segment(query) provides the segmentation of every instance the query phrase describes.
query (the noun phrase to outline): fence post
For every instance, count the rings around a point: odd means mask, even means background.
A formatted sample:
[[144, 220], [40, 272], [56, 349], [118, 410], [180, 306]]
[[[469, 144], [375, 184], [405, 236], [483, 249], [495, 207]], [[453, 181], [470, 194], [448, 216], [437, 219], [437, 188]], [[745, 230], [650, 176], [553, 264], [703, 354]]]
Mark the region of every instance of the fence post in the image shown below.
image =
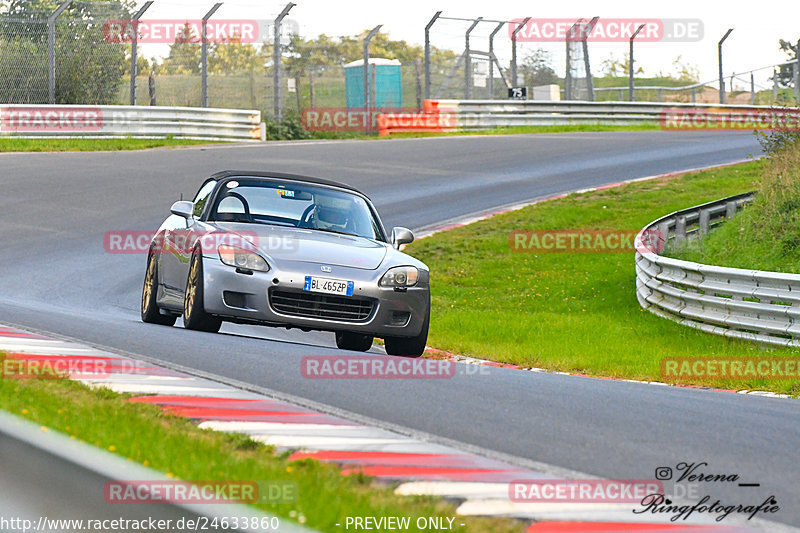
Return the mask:
[[370, 96], [370, 85], [369, 50], [369, 46], [371, 41], [381, 28], [383, 25], [378, 25], [369, 32], [363, 42], [363, 99], [365, 114], [365, 123], [371, 124], [370, 111], [371, 107]]
[[800, 105], [800, 40], [798, 40], [796, 47], [796, 61], [793, 66], [793, 70], [794, 92], [796, 103]]
[[719, 77], [719, 99], [721, 104], [725, 104], [725, 88], [723, 75], [722, 46], [724, 42], [733, 30], [734, 29], [730, 27], [719, 42], [718, 45], [718, 55]]
[[777, 71], [773, 66], [773, 75], [772, 102], [773, 104], [777, 103], [778, 91], [778, 78]]
[[415, 88], [416, 102], [417, 112], [422, 112], [422, 94], [421, 79], [420, 64], [419, 59], [414, 59], [414, 63], [416, 83]]
[[511, 78], [511, 88], [516, 87], [518, 83], [517, 72], [517, 35], [527, 24], [530, 21], [531, 17], [525, 17], [522, 22], [518, 23], [518, 27], [514, 31], [511, 38], [512, 44]]
[[686, 239], [686, 231], [687, 223], [685, 215], [679, 215], [676, 220], [675, 231], [675, 242], [680, 243]]
[[72, 2], [68, 0], [62, 3], [54, 12], [49, 15], [47, 20], [48, 34], [48, 104], [55, 104], [56, 67], [55, 48], [55, 26], [56, 20], [69, 6]]
[[207, 27], [207, 22], [216, 11], [221, 7], [222, 3], [216, 3], [202, 19], [201, 36], [201, 82], [202, 96], [201, 107], [205, 108], [209, 107], [208, 98], [208, 50]]
[[632, 35], [630, 39], [629, 46], [629, 101], [634, 101], [634, 40], [636, 37], [645, 26], [645, 24], [641, 24], [635, 31]]
[[133, 29], [131, 49], [131, 68], [130, 91], [130, 105], [132, 106], [136, 105], [136, 80], [138, 72], [137, 56], [138, 34], [138, 23], [141, 17], [153, 3], [153, 0], [146, 2], [133, 17]]
[[664, 241], [664, 245], [666, 248], [666, 243], [668, 242], [668, 238], [670, 233], [670, 225], [668, 221], [660, 222], [658, 230], [660, 232], [660, 236]]
[[148, 80], [149, 95], [150, 101], [150, 106], [157, 106], [156, 97], [156, 89], [155, 76], [153, 71], [151, 71]]
[[494, 50], [494, 38], [498, 31], [504, 27], [506, 23], [502, 21], [491, 33], [489, 37], [489, 99], [495, 99], [494, 88], [494, 63], [495, 59]]
[[471, 50], [470, 39], [470, 34], [481, 21], [483, 17], [479, 17], [473, 21], [472, 25], [468, 28], [465, 34], [465, 99], [469, 100], [471, 98], [472, 80], [473, 75], [472, 70]]
[[314, 70], [312, 67], [309, 71], [309, 107], [313, 110], [316, 106], [315, 91]]
[[430, 31], [433, 25], [443, 12], [438, 10], [428, 23], [425, 28], [424, 68], [425, 72], [425, 99], [431, 99], [431, 74], [430, 55], [431, 51], [430, 40]]
[[289, 12], [296, 4], [291, 2], [286, 5], [282, 11], [275, 19], [273, 29], [274, 34], [273, 41], [273, 113], [276, 121], [281, 121], [281, 93], [282, 89], [281, 84], [281, 44], [280, 40], [282, 20], [286, 17]]
[[703, 209], [699, 211], [699, 220], [698, 224], [699, 228], [699, 233], [703, 235], [708, 233], [709, 229], [710, 221], [710, 211], [707, 209]]

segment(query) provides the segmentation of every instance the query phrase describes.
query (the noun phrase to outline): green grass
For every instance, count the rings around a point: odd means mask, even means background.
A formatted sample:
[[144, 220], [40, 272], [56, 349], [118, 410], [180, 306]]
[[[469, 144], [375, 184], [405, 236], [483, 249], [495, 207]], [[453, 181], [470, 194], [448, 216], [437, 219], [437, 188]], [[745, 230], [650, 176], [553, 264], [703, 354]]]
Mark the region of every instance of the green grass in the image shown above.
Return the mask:
[[669, 251], [672, 256], [692, 261], [731, 267], [794, 273], [800, 273], [800, 140], [794, 144], [771, 155], [764, 164], [756, 198], [752, 203], [731, 219], [723, 223], [703, 239], [689, 239], [682, 247]]
[[728, 267], [800, 274], [800, 243], [795, 238], [781, 242], [774, 234], [767, 236], [763, 230], [764, 215], [757, 199], [756, 203], [746, 208], [731, 219], [724, 222], [702, 239], [687, 240], [683, 246], [668, 250], [667, 255], [685, 260]]
[[[360, 475], [342, 476], [338, 467], [312, 460], [288, 462], [286, 454], [281, 455], [243, 435], [229, 434], [200, 429], [187, 419], [165, 414], [156, 406], [125, 401], [126, 396], [116, 394], [106, 389], [94, 390], [72, 381], [10, 380], [0, 379], [0, 408], [88, 443], [112, 452], [181, 480], [290, 481], [298, 483], [299, 497], [296, 502], [257, 506], [285, 518], [289, 516], [321, 531], [340, 531], [346, 516], [410, 516], [412, 525], [419, 516], [454, 517], [455, 506], [436, 498], [394, 496], [391, 487], [373, 483], [370, 478]], [[513, 520], [457, 517], [455, 524], [466, 523], [462, 531], [520, 532], [522, 524]]]
[[[663, 357], [749, 356], [798, 354], [784, 350], [768, 351], [761, 346], [711, 335], [665, 320], [641, 309], [636, 298], [633, 253], [520, 253], [509, 250], [509, 233], [513, 230], [546, 229], [609, 229], [636, 230], [669, 212], [753, 189], [762, 162], [751, 163], [637, 183], [545, 202], [435, 235], [412, 244], [406, 251], [427, 263], [431, 270], [433, 305], [429, 345], [457, 353], [521, 365], [620, 378], [661, 380], [660, 362]], [[698, 379], [690, 383], [736, 389], [767, 390], [796, 394], [800, 384], [784, 381], [713, 381]]]
[[161, 147], [176, 147], [207, 144], [216, 144], [212, 141], [177, 139], [136, 139], [132, 138], [112, 139], [37, 139], [15, 138], [0, 138], [0, 152], [52, 152], [75, 151], [106, 151], [137, 150]]

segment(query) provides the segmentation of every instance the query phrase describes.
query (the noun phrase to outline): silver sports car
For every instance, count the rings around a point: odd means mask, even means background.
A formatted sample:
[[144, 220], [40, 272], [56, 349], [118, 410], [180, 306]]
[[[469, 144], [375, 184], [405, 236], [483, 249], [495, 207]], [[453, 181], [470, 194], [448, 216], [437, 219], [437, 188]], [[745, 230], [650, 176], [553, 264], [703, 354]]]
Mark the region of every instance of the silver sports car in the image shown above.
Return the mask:
[[399, 251], [399, 246], [415, 239], [409, 229], [397, 227], [388, 235], [370, 199], [354, 188], [326, 180], [280, 173], [225, 171], [211, 176], [200, 188], [193, 201], [177, 201], [151, 242], [142, 296], [141, 315], [143, 322], [172, 326], [181, 314], [186, 328], [217, 333], [223, 321], [334, 332], [339, 349], [368, 351], [375, 336], [383, 338], [389, 355], [420, 356], [426, 345], [430, 314], [429, 270], [425, 264]]

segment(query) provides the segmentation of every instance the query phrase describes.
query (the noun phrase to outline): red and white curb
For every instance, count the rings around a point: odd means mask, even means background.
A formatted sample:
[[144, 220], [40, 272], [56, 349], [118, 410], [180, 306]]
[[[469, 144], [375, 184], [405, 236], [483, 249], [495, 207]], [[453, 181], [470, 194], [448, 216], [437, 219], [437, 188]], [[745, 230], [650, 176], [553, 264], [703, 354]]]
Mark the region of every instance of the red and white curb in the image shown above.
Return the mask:
[[[599, 503], [517, 503], [508, 499], [509, 482], [524, 480], [558, 479], [553, 476], [359, 423], [223, 384], [70, 342], [50, 338], [9, 327], [0, 326], [0, 349], [10, 359], [23, 359], [40, 363], [60, 361], [63, 365], [80, 365], [82, 372], [69, 378], [88, 385], [136, 395], [129, 401], [157, 405], [166, 412], [191, 419], [201, 427], [218, 431], [243, 433], [258, 441], [291, 453], [290, 460], [312, 459], [339, 464], [343, 475], [362, 473], [396, 486], [397, 495], [427, 495], [458, 500], [457, 515], [511, 517], [534, 523], [527, 530], [533, 532], [582, 532], [696, 530], [721, 532], [744, 531], [713, 522], [710, 517], [700, 517], [689, 524], [679, 525], [641, 520], [641, 515], [633, 515], [631, 504]], [[93, 372], [93, 364], [102, 372]]]

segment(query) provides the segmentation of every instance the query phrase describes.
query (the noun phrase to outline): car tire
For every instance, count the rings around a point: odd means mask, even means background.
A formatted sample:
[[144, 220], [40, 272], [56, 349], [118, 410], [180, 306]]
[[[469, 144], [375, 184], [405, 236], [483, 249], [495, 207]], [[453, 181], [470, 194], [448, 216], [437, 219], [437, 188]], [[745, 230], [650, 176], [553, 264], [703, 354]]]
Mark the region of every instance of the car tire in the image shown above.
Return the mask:
[[422, 328], [418, 336], [413, 337], [384, 337], [385, 349], [388, 355], [396, 356], [415, 357], [419, 357], [424, 353], [428, 336], [430, 315], [430, 307], [423, 323]]
[[217, 333], [221, 327], [222, 321], [218, 318], [205, 312], [203, 304], [204, 300], [203, 295], [203, 274], [202, 257], [198, 250], [192, 255], [185, 293], [183, 321], [186, 329], [206, 332]]
[[372, 346], [374, 338], [373, 336], [366, 335], [349, 332], [344, 332], [340, 331], [336, 333], [336, 344], [339, 349], [346, 350], [364, 352], [368, 351]]
[[175, 324], [177, 317], [173, 315], [162, 315], [156, 302], [157, 298], [158, 282], [158, 266], [155, 255], [151, 252], [148, 256], [145, 278], [142, 291], [141, 308], [141, 320], [146, 323], [170, 326]]

